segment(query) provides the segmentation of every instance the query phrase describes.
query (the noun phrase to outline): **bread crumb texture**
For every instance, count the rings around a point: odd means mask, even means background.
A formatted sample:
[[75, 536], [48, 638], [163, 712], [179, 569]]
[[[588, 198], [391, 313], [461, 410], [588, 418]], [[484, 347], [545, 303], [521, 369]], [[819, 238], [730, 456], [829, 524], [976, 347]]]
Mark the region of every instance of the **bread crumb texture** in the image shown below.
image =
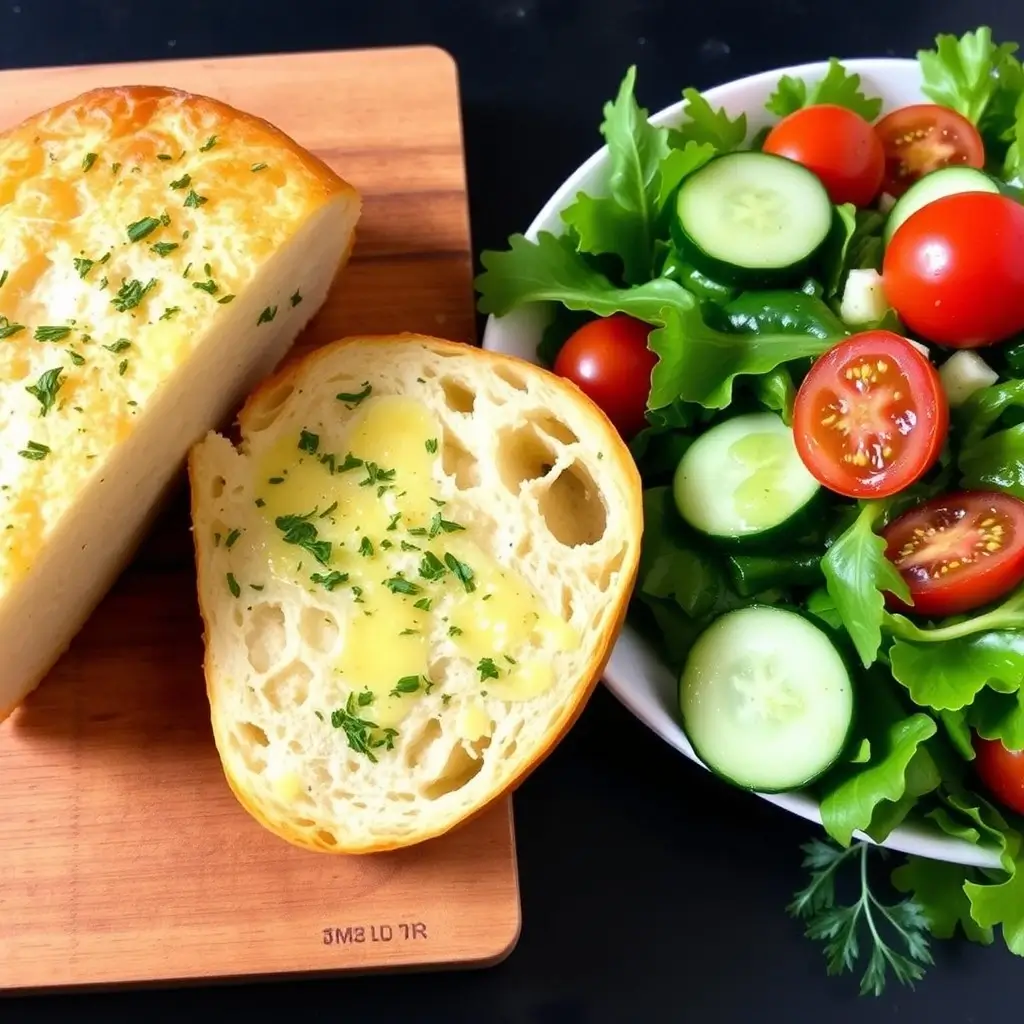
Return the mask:
[[575, 718], [599, 676], [620, 627], [636, 571], [642, 525], [639, 477], [627, 450], [604, 416], [570, 384], [528, 363], [458, 344], [411, 336], [348, 340], [324, 348], [270, 379], [243, 408], [239, 447], [213, 433], [193, 449], [190, 465], [201, 606], [206, 628], [206, 671], [215, 737], [227, 778], [243, 805], [268, 828], [300, 846], [332, 852], [365, 852], [407, 845], [447, 831], [512, 787], [557, 741]]
[[[332, 196], [351, 188], [271, 125], [212, 100], [164, 88], [130, 87], [96, 90], [32, 118], [0, 136], [0, 593], [28, 572], [42, 547], [88, 483], [102, 477], [109, 454], [132, 434], [156, 395], [207, 338], [233, 315], [232, 308], [282, 246]], [[298, 282], [279, 282], [281, 294], [267, 292], [248, 325], [254, 335], [303, 301]]]

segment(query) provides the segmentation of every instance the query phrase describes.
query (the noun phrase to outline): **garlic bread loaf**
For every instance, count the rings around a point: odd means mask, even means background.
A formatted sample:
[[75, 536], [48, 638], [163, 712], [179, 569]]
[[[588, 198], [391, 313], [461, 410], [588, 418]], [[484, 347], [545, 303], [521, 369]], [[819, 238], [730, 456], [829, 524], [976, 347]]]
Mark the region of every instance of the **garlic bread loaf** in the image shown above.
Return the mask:
[[0, 678], [0, 719], [21, 702], [62, 653], [132, 553], [192, 443], [219, 423], [277, 363], [318, 307], [350, 252], [361, 199], [353, 188], [277, 128], [220, 102], [163, 87], [95, 89], [0, 134], [0, 643], [6, 662]]
[[621, 626], [637, 567], [642, 528], [640, 480], [629, 452], [604, 415], [570, 383], [524, 361], [427, 336], [346, 339], [320, 349], [264, 382], [240, 411], [240, 443], [212, 432], [190, 451], [189, 466], [200, 606], [205, 628], [205, 669], [214, 735], [227, 780], [242, 805], [267, 828], [298, 846], [321, 851], [358, 854], [406, 846], [443, 833], [511, 789], [549, 751], [573, 722], [598, 679]]

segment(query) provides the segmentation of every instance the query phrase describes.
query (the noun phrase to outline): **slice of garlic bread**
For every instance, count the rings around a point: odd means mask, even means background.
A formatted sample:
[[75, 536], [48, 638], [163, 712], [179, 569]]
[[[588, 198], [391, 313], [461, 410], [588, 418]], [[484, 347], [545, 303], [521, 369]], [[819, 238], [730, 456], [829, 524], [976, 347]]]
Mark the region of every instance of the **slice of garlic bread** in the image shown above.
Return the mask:
[[361, 199], [353, 188], [277, 128], [220, 102], [158, 86], [96, 89], [0, 134], [0, 646], [6, 661], [0, 680], [0, 720], [27, 695], [64, 650], [132, 553], [192, 443], [219, 423], [277, 363], [321, 303], [351, 249]]
[[409, 845], [443, 833], [512, 788], [545, 756], [573, 722], [598, 679], [621, 626], [636, 572], [642, 527], [640, 479], [627, 449], [604, 415], [570, 383], [524, 361], [447, 341], [404, 335], [339, 341], [284, 369], [259, 388], [240, 412], [240, 445], [212, 432], [192, 450], [189, 463], [200, 604], [205, 627], [205, 668], [214, 735], [228, 782], [242, 804], [268, 829], [301, 847], [341, 853], [373, 852]]

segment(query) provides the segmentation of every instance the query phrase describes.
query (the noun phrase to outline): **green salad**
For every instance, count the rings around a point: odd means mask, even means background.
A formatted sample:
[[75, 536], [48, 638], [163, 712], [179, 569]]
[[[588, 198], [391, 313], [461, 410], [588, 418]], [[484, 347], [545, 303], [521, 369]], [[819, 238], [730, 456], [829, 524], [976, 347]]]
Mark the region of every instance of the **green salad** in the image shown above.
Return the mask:
[[[653, 126], [635, 97], [635, 68], [628, 71], [600, 126], [608, 149], [607, 177], [593, 195], [580, 192], [562, 212], [560, 232], [511, 236], [507, 251], [483, 253], [479, 309], [498, 316], [541, 301], [553, 310], [537, 356], [588, 394], [626, 438], [644, 481], [645, 539], [629, 617], [679, 676], [679, 722], [704, 765], [730, 783], [757, 792], [801, 791], [818, 802], [828, 839], [805, 846], [809, 883], [789, 908], [825, 946], [830, 972], [850, 970], [865, 959], [861, 991], [880, 993], [888, 976], [913, 984], [931, 961], [929, 937], [995, 941], [1024, 956], [1024, 169], [1024, 70], [1012, 43], [997, 44], [984, 27], [917, 53], [924, 101], [890, 110], [835, 58], [817, 83], [782, 76], [765, 104], [768, 127], [751, 132], [744, 112], [717, 109], [695, 89], [684, 89], [684, 113], [673, 127]], [[991, 869], [908, 858], [891, 873], [891, 900], [870, 887], [864, 834], [879, 843], [907, 820], [975, 845], [990, 855]], [[860, 888], [853, 904], [840, 904], [835, 882], [844, 864]]]

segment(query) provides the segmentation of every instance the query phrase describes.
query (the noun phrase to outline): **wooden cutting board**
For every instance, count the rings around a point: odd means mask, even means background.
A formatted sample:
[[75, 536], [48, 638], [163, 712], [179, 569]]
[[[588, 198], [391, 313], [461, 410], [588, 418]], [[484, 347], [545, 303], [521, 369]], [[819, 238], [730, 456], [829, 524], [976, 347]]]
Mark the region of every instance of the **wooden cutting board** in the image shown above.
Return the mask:
[[[223, 780], [209, 727], [185, 486], [138, 555], [51, 675], [0, 731], [0, 988], [9, 990], [426, 965], [485, 965], [509, 953], [519, 935], [520, 909], [509, 801], [458, 831], [408, 851], [357, 858], [302, 852], [267, 833], [238, 806]], [[469, 229], [456, 67], [445, 52], [427, 47], [0, 72], [0, 128], [91, 87], [116, 84], [166, 84], [214, 96], [270, 120], [325, 160], [362, 192], [365, 204], [354, 255], [342, 282], [298, 344], [305, 349], [350, 333], [413, 330], [471, 342], [474, 336]]]

